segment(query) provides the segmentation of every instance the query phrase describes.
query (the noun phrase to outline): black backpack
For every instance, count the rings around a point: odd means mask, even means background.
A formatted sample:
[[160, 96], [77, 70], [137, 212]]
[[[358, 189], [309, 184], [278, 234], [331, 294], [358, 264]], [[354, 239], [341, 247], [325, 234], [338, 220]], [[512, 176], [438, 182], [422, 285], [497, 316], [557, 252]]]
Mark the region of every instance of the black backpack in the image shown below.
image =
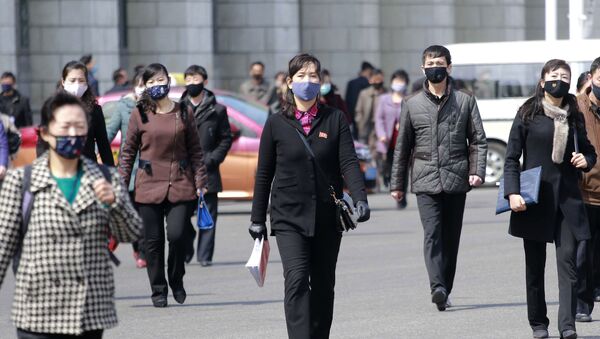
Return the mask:
[[[19, 239], [16, 251], [13, 257], [13, 272], [15, 275], [19, 266], [22, 251], [23, 241], [28, 230], [28, 226], [30, 219], [34, 201], [34, 196], [30, 190], [32, 171], [32, 165], [25, 166], [22, 182], [22, 187], [21, 191], [22, 197], [22, 203], [21, 208], [22, 216], [22, 220], [19, 231]], [[111, 174], [107, 166], [101, 164], [97, 164], [104, 177], [107, 181], [111, 182]], [[113, 253], [109, 251], [110, 258], [115, 265], [119, 265], [120, 262]]]
[[20, 133], [18, 133], [9, 128], [8, 128], [4, 131], [6, 132], [9, 150], [9, 155], [13, 155], [17, 153], [21, 145], [22, 141]]

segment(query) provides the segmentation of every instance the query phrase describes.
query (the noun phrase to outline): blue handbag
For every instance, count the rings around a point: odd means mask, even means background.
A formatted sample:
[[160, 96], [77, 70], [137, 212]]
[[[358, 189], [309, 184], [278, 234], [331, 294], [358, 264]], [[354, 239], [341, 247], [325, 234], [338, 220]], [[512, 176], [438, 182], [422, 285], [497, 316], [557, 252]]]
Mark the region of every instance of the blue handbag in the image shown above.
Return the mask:
[[[520, 173], [520, 194], [525, 201], [526, 205], [533, 205], [538, 203], [542, 171], [542, 167], [539, 166]], [[500, 185], [498, 193], [496, 210], [496, 214], [500, 214], [511, 210], [509, 205], [509, 201], [505, 198], [504, 189], [504, 178], [501, 178]]]
[[214, 228], [214, 223], [210, 213], [207, 207], [202, 193], [198, 199], [197, 216], [197, 227], [201, 230], [209, 230]]

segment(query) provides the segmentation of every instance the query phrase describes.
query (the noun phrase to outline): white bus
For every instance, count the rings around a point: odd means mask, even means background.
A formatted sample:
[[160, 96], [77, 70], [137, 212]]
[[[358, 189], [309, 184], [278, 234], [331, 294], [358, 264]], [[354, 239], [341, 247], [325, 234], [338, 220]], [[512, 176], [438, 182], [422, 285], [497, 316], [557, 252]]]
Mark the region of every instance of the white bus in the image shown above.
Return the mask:
[[488, 142], [488, 153], [486, 175], [486, 183], [493, 185], [502, 177], [507, 142], [511, 126], [518, 109], [528, 97], [532, 96], [538, 83], [541, 70], [545, 62], [551, 59], [562, 59], [568, 62], [572, 70], [571, 93], [576, 93], [576, 83], [580, 73], [589, 70], [592, 61], [600, 55], [600, 40], [557, 40], [555, 41], [528, 41], [456, 44], [445, 46], [450, 50], [453, 67], [451, 75], [462, 86], [476, 95]]

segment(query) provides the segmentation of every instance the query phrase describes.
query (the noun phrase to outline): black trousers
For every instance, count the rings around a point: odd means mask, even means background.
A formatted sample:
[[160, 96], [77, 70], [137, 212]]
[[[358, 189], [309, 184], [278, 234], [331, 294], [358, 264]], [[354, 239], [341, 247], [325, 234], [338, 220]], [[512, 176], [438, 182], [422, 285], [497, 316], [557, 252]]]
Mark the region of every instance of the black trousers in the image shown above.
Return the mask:
[[153, 297], [166, 296], [168, 292], [167, 282], [165, 278], [164, 260], [165, 246], [165, 230], [164, 221], [166, 216], [166, 227], [167, 239], [169, 243], [167, 264], [168, 270], [168, 284], [174, 291], [183, 287], [183, 277], [185, 273], [185, 249], [188, 234], [186, 230], [190, 223], [190, 219], [196, 204], [196, 200], [190, 201], [173, 203], [166, 201], [160, 204], [139, 204], [140, 215], [144, 224], [146, 244], [146, 251], [147, 269]]
[[591, 240], [579, 241], [577, 251], [577, 265], [578, 285], [577, 289], [578, 301], [578, 312], [591, 313], [594, 307], [594, 289], [598, 287], [600, 280], [598, 276], [600, 274], [598, 254], [600, 251], [600, 245], [598, 241], [600, 237], [600, 206], [591, 205], [587, 204], [586, 209], [588, 216], [591, 234]]
[[17, 328], [17, 338], [20, 339], [101, 339], [103, 335], [103, 330], [97, 330], [85, 332], [81, 335], [75, 335], [55, 334], [37, 333], [24, 330]]
[[[139, 253], [138, 254], [140, 258], [145, 260], [146, 256], [145, 255], [145, 246], [144, 233], [142, 229], [142, 234], [140, 238], [136, 241], [132, 242], [133, 251], [137, 253]], [[135, 209], [139, 212], [138, 204], [135, 201], [135, 194], [134, 192], [130, 192], [130, 199]], [[142, 226], [143, 228], [143, 223]]]
[[214, 223], [214, 228], [207, 230], [199, 230], [198, 240], [197, 247], [197, 261], [200, 262], [205, 261], [210, 263], [213, 259], [214, 250], [215, 244], [215, 238], [217, 222], [218, 208], [218, 198], [217, 193], [206, 193], [204, 197], [206, 205], [210, 213]]
[[315, 237], [307, 237], [294, 230], [275, 231], [276, 238], [283, 266], [285, 282], [285, 292], [284, 305], [288, 336], [292, 339], [316, 339], [329, 338], [330, 328], [333, 320], [335, 271], [342, 236], [333, 224], [334, 220], [329, 217], [330, 223], [317, 223]]
[[[575, 316], [577, 300], [576, 295], [577, 279], [576, 262], [577, 241], [561, 214], [556, 229], [555, 242], [559, 289], [559, 299], [558, 328], [561, 333], [566, 330], [575, 330]], [[546, 258], [546, 243], [524, 239], [524, 244], [526, 268], [527, 305], [529, 322], [532, 329], [547, 329], [549, 324], [545, 297], [544, 278]]]
[[417, 200], [420, 216], [424, 231], [424, 252], [425, 262], [429, 278], [431, 291], [437, 288], [445, 288], [448, 294], [452, 291], [456, 268], [466, 197], [466, 193], [458, 194], [439, 193], [434, 195], [424, 194], [417, 194]]

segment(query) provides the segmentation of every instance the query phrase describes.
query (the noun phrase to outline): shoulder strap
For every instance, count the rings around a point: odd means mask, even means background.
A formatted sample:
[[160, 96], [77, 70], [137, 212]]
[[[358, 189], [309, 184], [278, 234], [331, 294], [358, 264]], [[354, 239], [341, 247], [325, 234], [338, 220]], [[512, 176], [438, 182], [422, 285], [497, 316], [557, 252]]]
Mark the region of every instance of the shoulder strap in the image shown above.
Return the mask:
[[102, 173], [105, 179], [109, 182], [113, 181], [112, 180], [110, 171], [108, 167], [109, 166], [107, 166], [103, 164], [98, 164], [98, 167], [99, 169]]
[[578, 153], [579, 153], [579, 148], [578, 133], [577, 126], [575, 123], [574, 128], [574, 144], [575, 152]]
[[143, 105], [139, 104], [136, 106], [140, 114], [141, 120], [143, 124], [147, 123], [148, 121], [148, 117], [144, 110]]
[[294, 128], [305, 147], [305, 148], [313, 161], [315, 167], [318, 173], [322, 178], [328, 185], [331, 196], [332, 195], [333, 199], [336, 199], [335, 192], [335, 190], [332, 185], [328, 183], [327, 177], [322, 169], [319, 165], [317, 161], [316, 157], [312, 149], [308, 143], [304, 135], [298, 130]]
[[30, 190], [32, 171], [32, 167], [33, 166], [29, 165], [24, 168], [24, 174], [23, 174], [21, 191], [22, 201], [21, 205], [22, 219], [20, 226], [19, 233], [19, 239], [14, 257], [13, 258], [13, 273], [16, 274], [19, 264], [22, 252], [23, 243], [25, 236], [27, 232], [33, 206], [33, 195]]

